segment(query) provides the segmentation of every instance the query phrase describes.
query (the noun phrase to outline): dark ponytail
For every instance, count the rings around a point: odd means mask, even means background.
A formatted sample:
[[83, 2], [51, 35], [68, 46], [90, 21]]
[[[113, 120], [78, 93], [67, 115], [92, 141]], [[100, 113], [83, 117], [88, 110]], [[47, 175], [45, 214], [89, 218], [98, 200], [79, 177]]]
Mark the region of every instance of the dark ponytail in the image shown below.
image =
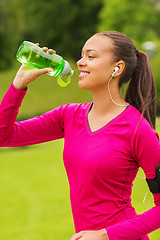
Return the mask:
[[113, 61], [117, 61], [123, 60], [125, 63], [125, 68], [120, 79], [119, 84], [119, 88], [123, 84], [129, 82], [128, 88], [126, 92], [125, 100], [130, 104], [136, 108], [147, 120], [150, 123], [151, 127], [155, 129], [156, 121], [156, 91], [155, 84], [152, 72], [148, 58], [146, 54], [141, 51], [137, 51], [135, 46], [131, 39], [125, 35], [119, 32], [113, 31], [102, 32], [97, 34], [100, 35], [105, 36], [109, 38], [113, 41]]
[[149, 61], [147, 56], [144, 52], [140, 51], [138, 51], [137, 62], [137, 64], [134, 72], [130, 80], [130, 82], [126, 93], [125, 100], [138, 109], [142, 114], [148, 121], [152, 127], [153, 128], [155, 129], [156, 121], [156, 89], [154, 80], [152, 72]]

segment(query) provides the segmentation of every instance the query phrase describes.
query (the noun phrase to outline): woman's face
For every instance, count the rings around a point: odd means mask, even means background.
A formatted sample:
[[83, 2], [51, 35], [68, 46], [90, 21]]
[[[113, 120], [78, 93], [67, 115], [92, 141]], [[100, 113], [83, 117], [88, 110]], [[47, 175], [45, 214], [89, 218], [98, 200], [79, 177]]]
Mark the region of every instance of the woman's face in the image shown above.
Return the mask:
[[79, 87], [88, 90], [92, 90], [100, 88], [106, 88], [108, 80], [109, 80], [113, 72], [116, 65], [116, 64], [113, 60], [113, 53], [112, 55], [113, 44], [111, 39], [107, 37], [99, 35], [95, 35], [89, 39], [85, 44], [82, 50], [82, 53], [81, 58], [77, 63], [78, 68], [80, 72], [79, 79]]

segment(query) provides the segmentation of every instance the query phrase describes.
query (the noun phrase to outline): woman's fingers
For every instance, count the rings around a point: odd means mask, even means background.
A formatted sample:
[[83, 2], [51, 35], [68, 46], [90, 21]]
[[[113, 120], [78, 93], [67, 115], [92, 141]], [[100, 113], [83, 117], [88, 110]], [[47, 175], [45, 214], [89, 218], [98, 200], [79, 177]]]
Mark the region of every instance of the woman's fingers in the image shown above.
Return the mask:
[[38, 76], [54, 71], [50, 68], [46, 68], [38, 70], [36, 78], [37, 76], [38, 78]]
[[70, 240], [77, 240], [81, 238], [86, 234], [84, 233], [86, 232], [82, 231], [78, 233], [77, 233], [72, 236]]
[[[45, 51], [47, 51], [54, 54], [56, 53], [56, 51], [52, 49], [48, 49], [48, 47], [43, 47], [41, 48]], [[39, 46], [39, 43], [34, 44], [38, 46]]]
[[47, 47], [42, 47], [43, 51], [47, 51], [47, 52], [55, 54], [56, 52], [56, 51], [52, 49], [48, 49]]
[[42, 47], [42, 48], [44, 51], [48, 51], [48, 48], [46, 47]]
[[53, 53], [54, 53], [55, 55], [56, 51], [52, 49], [48, 49], [48, 52]]

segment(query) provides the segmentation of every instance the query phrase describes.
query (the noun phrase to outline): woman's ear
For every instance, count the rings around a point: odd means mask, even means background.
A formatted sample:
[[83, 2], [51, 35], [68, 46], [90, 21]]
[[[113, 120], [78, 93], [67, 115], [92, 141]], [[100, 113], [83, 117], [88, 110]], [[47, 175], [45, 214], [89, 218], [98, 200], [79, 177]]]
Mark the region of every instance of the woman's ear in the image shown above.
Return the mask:
[[125, 62], [121, 60], [118, 62], [117, 63], [114, 70], [113, 75], [114, 77], [118, 77], [121, 73], [122, 75], [123, 70], [124, 72], [125, 66]]

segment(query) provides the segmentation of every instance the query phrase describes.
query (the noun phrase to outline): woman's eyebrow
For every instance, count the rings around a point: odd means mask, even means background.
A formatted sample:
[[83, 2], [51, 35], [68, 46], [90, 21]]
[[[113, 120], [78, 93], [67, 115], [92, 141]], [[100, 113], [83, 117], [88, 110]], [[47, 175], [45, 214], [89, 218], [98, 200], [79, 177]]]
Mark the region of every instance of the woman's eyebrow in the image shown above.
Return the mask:
[[86, 52], [88, 52], [92, 51], [99, 52], [97, 50], [93, 49], [87, 49]]
[[[86, 51], [87, 53], [91, 51], [99, 52], [97, 50], [93, 49], [87, 49]], [[83, 48], [82, 50], [82, 54], [84, 52]]]

